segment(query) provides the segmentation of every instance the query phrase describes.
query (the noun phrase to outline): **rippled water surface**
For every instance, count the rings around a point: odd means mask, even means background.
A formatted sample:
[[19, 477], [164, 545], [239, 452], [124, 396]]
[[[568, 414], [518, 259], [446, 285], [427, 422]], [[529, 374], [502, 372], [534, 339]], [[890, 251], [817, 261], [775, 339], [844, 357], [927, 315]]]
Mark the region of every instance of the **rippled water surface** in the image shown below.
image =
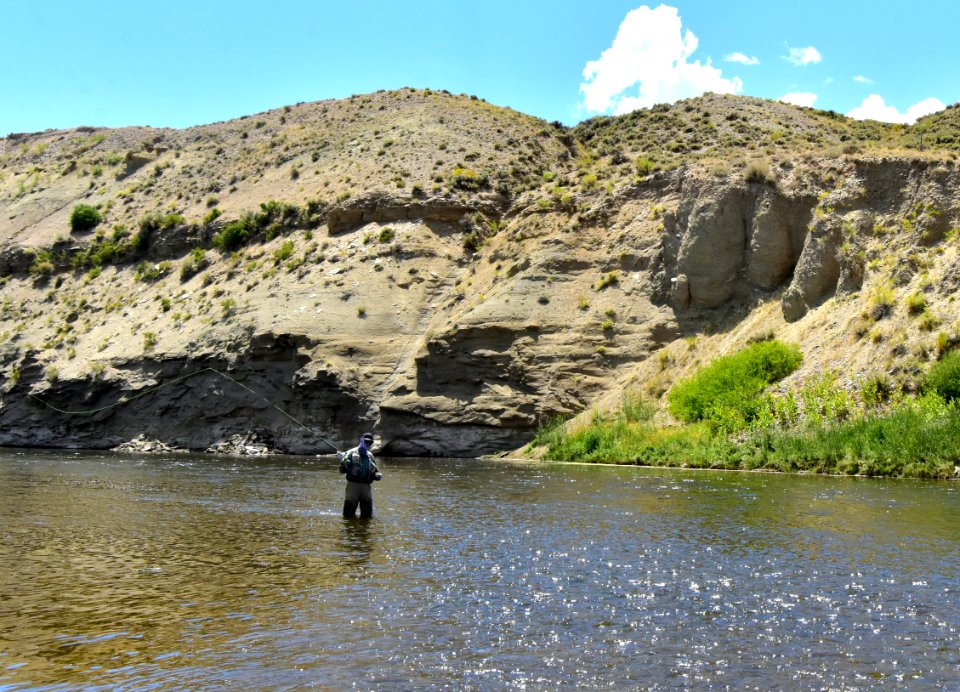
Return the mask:
[[659, 688], [956, 688], [960, 669], [960, 487], [951, 484], [448, 460], [385, 460], [373, 521], [345, 521], [338, 515], [344, 484], [332, 462], [316, 459], [247, 460], [52, 453], [0, 450], [0, 688], [362, 688], [644, 687]]

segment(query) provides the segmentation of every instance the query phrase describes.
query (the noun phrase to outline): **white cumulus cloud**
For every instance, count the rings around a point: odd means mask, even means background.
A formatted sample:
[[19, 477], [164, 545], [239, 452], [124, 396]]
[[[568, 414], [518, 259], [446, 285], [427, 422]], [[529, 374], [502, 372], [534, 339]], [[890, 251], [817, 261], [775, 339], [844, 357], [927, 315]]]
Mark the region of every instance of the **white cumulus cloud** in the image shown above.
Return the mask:
[[818, 97], [817, 94], [809, 92], [792, 92], [786, 94], [778, 99], [779, 101], [799, 106], [808, 107], [812, 107]]
[[862, 75], [857, 75], [853, 77], [853, 80], [859, 83], [866, 84], [874, 84], [873, 80], [869, 78]]
[[659, 103], [669, 103], [708, 92], [727, 93], [741, 93], [743, 85], [739, 78], [728, 79], [708, 61], [704, 64], [698, 60], [688, 61], [698, 47], [698, 39], [690, 30], [683, 30], [678, 10], [665, 4], [653, 9], [643, 6], [630, 11], [624, 19], [611, 46], [602, 52], [598, 59], [588, 62], [584, 68], [580, 91], [583, 95], [583, 105], [588, 112], [620, 114]]
[[801, 48], [788, 47], [788, 55], [782, 56], [787, 61], [797, 66], [803, 66], [822, 62], [822, 56], [818, 50], [812, 46]]
[[754, 56], [747, 56], [746, 54], [739, 52], [735, 52], [725, 56], [724, 60], [728, 62], [732, 62], [750, 66], [751, 65], [756, 65], [760, 62], [758, 58]]
[[895, 106], [888, 105], [880, 95], [872, 94], [863, 100], [860, 106], [856, 107], [847, 114], [849, 117], [862, 120], [869, 119], [885, 122], [894, 123], [911, 124], [921, 117], [945, 109], [945, 104], [938, 99], [933, 97], [927, 98], [909, 107], [905, 113], [901, 113]]

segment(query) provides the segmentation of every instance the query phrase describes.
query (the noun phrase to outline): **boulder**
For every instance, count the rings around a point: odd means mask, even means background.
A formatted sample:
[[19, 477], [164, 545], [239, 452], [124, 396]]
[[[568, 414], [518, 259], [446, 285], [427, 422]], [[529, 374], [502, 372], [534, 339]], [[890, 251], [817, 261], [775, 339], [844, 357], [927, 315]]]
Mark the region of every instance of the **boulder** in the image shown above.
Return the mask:
[[690, 293], [689, 280], [684, 273], [671, 280], [672, 285], [671, 290], [671, 299], [674, 306], [678, 311], [686, 311], [690, 305]]

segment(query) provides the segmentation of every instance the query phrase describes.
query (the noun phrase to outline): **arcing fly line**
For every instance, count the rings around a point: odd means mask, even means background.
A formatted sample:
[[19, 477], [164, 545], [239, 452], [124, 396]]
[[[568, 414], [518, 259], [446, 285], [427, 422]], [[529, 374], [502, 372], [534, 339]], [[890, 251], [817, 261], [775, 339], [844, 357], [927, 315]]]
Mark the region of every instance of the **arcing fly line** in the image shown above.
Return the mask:
[[175, 384], [204, 373], [213, 373], [231, 382], [264, 401], [281, 414], [301, 427], [336, 452], [340, 451], [336, 447], [321, 436], [308, 426], [258, 392], [226, 374], [214, 368], [206, 367], [191, 373], [177, 377], [169, 381], [142, 391], [131, 397], [122, 399], [109, 405], [91, 409], [81, 410], [66, 410], [57, 407], [32, 394], [28, 395], [48, 408], [65, 415], [89, 415], [116, 408]]

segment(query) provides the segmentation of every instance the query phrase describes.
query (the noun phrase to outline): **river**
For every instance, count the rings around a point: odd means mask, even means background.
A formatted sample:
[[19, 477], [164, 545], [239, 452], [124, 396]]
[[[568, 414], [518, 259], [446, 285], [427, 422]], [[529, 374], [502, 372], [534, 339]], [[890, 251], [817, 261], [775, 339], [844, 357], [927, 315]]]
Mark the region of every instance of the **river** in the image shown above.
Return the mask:
[[434, 459], [383, 459], [384, 480], [375, 486], [375, 519], [346, 521], [339, 516], [344, 481], [330, 460], [287, 457], [253, 459], [0, 450], [0, 689], [135, 689], [420, 688], [425, 689], [584, 688], [956, 688], [960, 671], [960, 486], [948, 483]]

